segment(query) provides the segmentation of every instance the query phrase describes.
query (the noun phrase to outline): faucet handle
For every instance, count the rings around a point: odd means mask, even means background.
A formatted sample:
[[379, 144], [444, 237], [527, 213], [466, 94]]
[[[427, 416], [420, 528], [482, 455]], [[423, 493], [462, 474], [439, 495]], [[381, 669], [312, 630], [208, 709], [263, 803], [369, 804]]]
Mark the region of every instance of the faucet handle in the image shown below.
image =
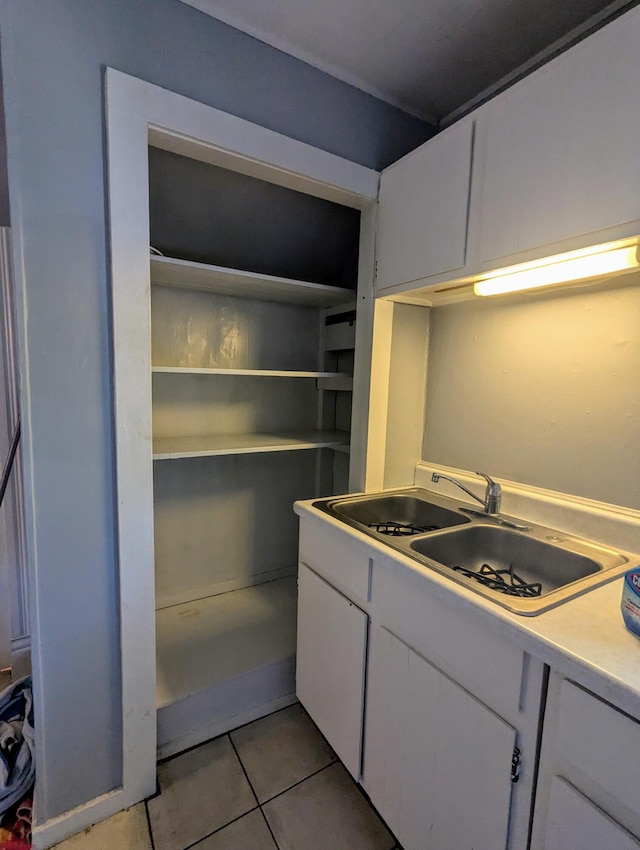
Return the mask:
[[501, 499], [501, 488], [499, 484], [493, 480], [490, 476], [483, 472], [477, 471], [476, 474], [482, 477], [487, 481], [487, 485], [485, 497], [485, 512], [489, 514], [494, 514], [499, 512]]

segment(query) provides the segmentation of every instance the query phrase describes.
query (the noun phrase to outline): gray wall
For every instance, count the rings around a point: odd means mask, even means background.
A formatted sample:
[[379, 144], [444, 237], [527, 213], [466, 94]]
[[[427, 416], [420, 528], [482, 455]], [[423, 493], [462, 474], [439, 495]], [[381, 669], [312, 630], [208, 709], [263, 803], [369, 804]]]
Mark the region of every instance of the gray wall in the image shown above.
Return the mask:
[[114, 447], [113, 442], [102, 79], [103, 67], [110, 66], [369, 166], [380, 168], [432, 135], [428, 126], [176, 1], [168, 0], [4, 0], [0, 7], [12, 222], [23, 238], [25, 336], [22, 340], [27, 459], [33, 479], [27, 484], [36, 522], [30, 550], [40, 632], [36, 655], [42, 682], [38, 735], [39, 817], [51, 817], [117, 786], [121, 782], [120, 695], [114, 512]]
[[481, 299], [460, 305], [434, 309], [431, 313], [425, 437], [423, 455], [426, 460], [468, 470], [483, 470], [498, 477], [640, 509], [640, 289], [636, 275], [635, 285], [620, 287], [588, 287], [553, 295], [510, 296]]

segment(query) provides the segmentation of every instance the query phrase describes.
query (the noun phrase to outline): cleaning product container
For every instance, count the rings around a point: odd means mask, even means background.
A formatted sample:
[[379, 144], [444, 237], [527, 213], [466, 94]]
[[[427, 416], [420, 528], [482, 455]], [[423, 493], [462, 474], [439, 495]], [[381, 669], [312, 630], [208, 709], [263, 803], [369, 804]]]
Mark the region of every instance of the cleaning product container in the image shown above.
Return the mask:
[[621, 607], [623, 619], [627, 628], [637, 636], [640, 637], [640, 564], [632, 569], [627, 571], [624, 578]]

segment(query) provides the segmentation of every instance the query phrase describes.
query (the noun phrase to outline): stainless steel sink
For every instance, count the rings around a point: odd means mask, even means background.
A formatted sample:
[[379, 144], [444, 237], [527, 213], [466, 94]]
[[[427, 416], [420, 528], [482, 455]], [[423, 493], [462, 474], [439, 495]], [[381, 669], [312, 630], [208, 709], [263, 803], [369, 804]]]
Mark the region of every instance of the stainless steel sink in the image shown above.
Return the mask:
[[[416, 487], [387, 493], [316, 501], [314, 505], [338, 519], [360, 530], [471, 590], [516, 613], [530, 616], [538, 614], [623, 574], [632, 560], [639, 561], [639, 556], [617, 551], [585, 539], [533, 523], [522, 524], [522, 531], [503, 527], [487, 516], [470, 516], [461, 512], [468, 508], [464, 503]], [[506, 576], [507, 588], [500, 586], [501, 576]], [[514, 591], [512, 586], [522, 584], [527, 587]], [[397, 524], [401, 530], [395, 531], [392, 524]]]
[[425, 528], [436, 530], [466, 524], [470, 519], [455, 509], [448, 508], [425, 500], [411, 492], [406, 492], [377, 496], [369, 496], [352, 499], [338, 500], [332, 504], [332, 511], [335, 516], [348, 520], [371, 529], [376, 525], [394, 523], [401, 527]]
[[[584, 581], [596, 577], [596, 584], [609, 569], [626, 564], [628, 559], [619, 553], [577, 538], [537, 526], [531, 526], [529, 531], [521, 532], [479, 523], [456, 532], [412, 539], [409, 545], [416, 554], [456, 572], [456, 576], [473, 589], [488, 596], [511, 610], [523, 613], [537, 613], [592, 586], [594, 581]], [[492, 571], [503, 571], [507, 576], [515, 574], [524, 585], [537, 590], [537, 595], [520, 597], [493, 590]], [[486, 585], [477, 586], [479, 572], [488, 564], [485, 574]], [[473, 573], [476, 577], [460, 571], [460, 567]], [[500, 600], [498, 594], [507, 598]]]

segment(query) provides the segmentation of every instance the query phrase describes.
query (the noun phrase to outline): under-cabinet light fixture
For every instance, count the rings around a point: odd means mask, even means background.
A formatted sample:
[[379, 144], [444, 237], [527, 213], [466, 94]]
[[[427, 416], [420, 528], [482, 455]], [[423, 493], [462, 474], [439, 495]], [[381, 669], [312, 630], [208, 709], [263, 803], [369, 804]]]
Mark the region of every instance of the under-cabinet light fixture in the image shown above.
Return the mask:
[[475, 295], [487, 296], [538, 288], [611, 275], [640, 268], [638, 243], [635, 239], [633, 243], [606, 245], [549, 257], [543, 260], [526, 263], [502, 269], [497, 272], [488, 274], [474, 284]]

